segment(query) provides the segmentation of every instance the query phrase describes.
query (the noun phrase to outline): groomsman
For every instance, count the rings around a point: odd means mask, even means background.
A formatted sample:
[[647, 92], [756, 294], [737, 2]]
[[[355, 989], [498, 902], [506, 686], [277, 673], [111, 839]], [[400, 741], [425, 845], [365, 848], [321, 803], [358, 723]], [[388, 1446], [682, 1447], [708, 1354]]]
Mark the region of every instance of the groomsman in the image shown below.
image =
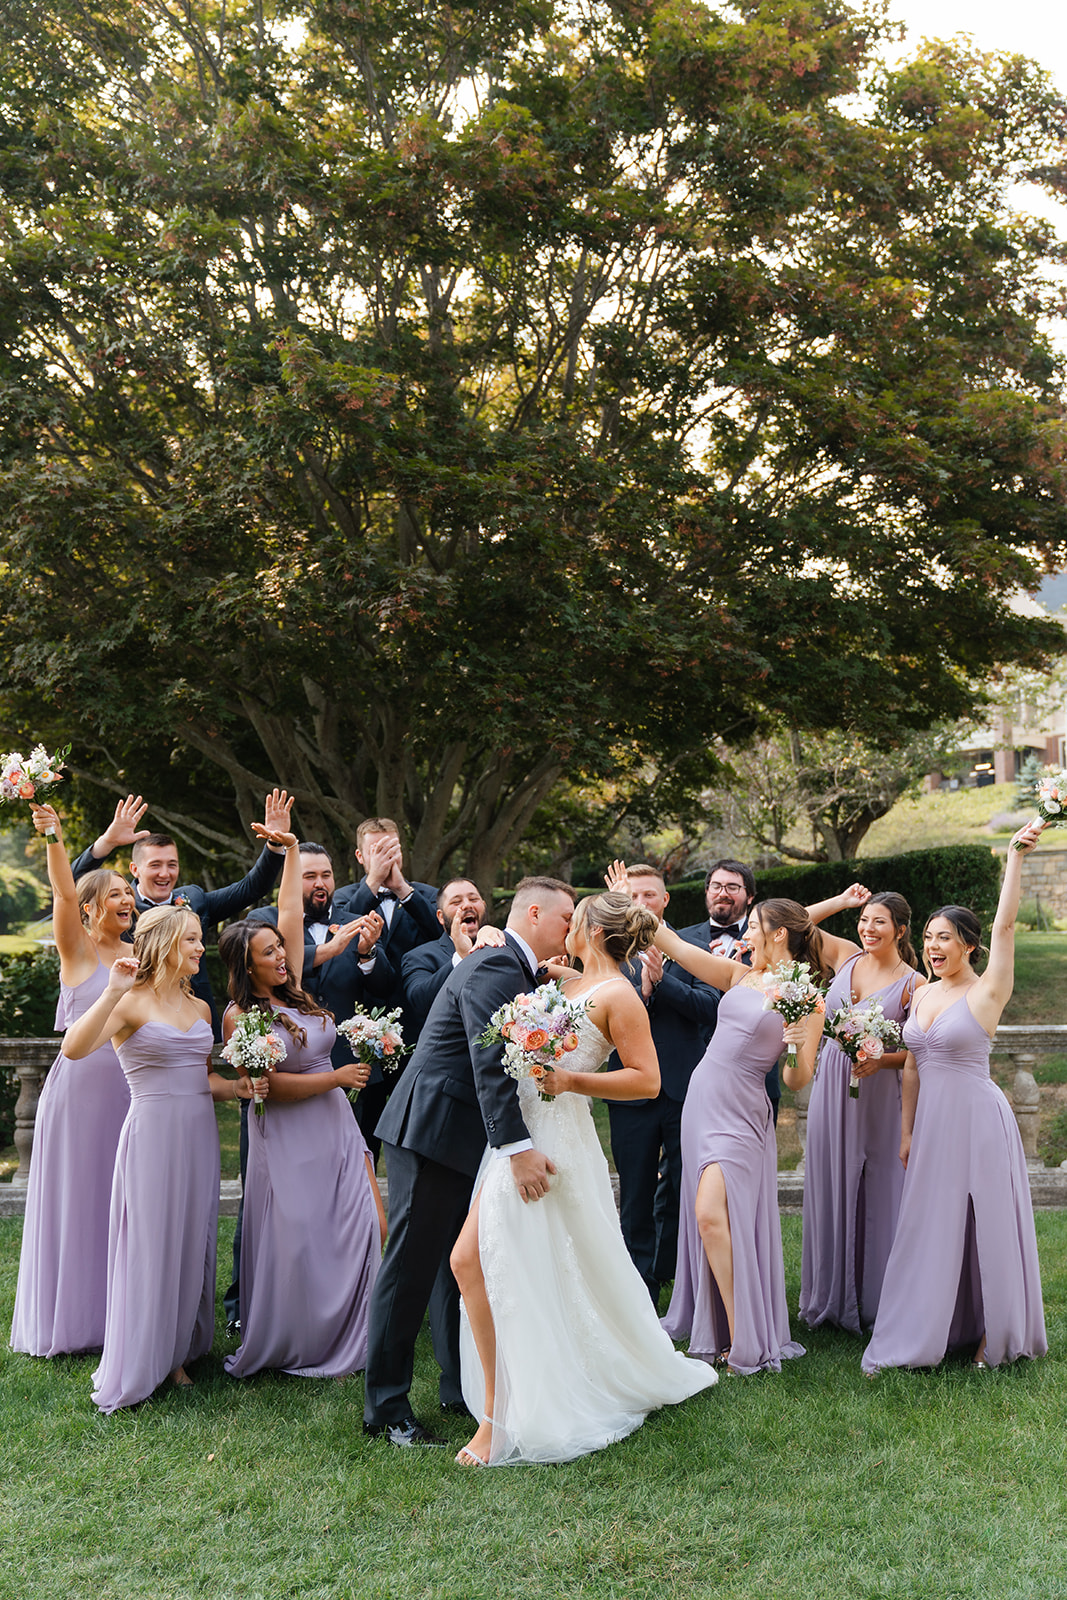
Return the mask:
[[[475, 884], [466, 878], [455, 878], [446, 882], [437, 893], [436, 918], [443, 930], [436, 942], [421, 944], [401, 957], [401, 972], [405, 1001], [406, 1043], [414, 1043], [425, 1022], [434, 999], [453, 969], [472, 952], [486, 916], [486, 905]], [[495, 943], [502, 937], [495, 932]]]
[[[284, 864], [284, 849], [268, 844], [246, 876], [238, 882], [210, 891], [197, 884], [179, 885], [180, 869], [177, 845], [169, 835], [135, 829], [146, 808], [140, 797], [129, 797], [116, 807], [115, 817], [105, 832], [71, 865], [75, 879], [101, 866], [107, 855], [124, 844], [132, 844], [130, 872], [134, 880], [135, 917], [157, 905], [184, 904], [199, 917], [205, 945], [210, 941], [219, 923], [230, 920], [250, 906], [270, 895]], [[265, 799], [264, 825], [270, 831], [288, 831], [290, 804], [286, 791], [273, 790]], [[215, 1041], [221, 1040], [221, 1026], [208, 974], [203, 964], [192, 980], [192, 991], [209, 1005]]]
[[[503, 1073], [503, 1044], [483, 1048], [479, 1041], [495, 1009], [534, 985], [540, 964], [562, 953], [574, 906], [571, 887], [551, 878], [529, 878], [519, 883], [507, 922], [504, 946], [476, 950], [450, 973], [433, 1004], [418, 1043], [380, 1123], [389, 1182], [389, 1234], [382, 1265], [371, 1296], [365, 1390], [364, 1431], [402, 1447], [444, 1444], [412, 1416], [410, 1396], [416, 1340], [435, 1284], [462, 1226], [487, 1139], [496, 1159], [509, 1159], [512, 1177], [524, 1201], [537, 1201], [546, 1193], [552, 1164], [534, 1148], [520, 1111], [515, 1083]], [[458, 1291], [452, 1278], [451, 1325], [447, 1351], [434, 1345], [442, 1370], [442, 1403], [458, 1389]]]
[[[401, 975], [402, 956], [419, 945], [436, 940], [441, 930], [436, 917], [436, 889], [429, 884], [408, 882], [404, 874], [403, 852], [397, 824], [389, 818], [373, 817], [363, 820], [357, 830], [356, 860], [365, 868], [363, 880], [337, 890], [333, 904], [357, 917], [376, 911], [384, 923], [377, 947], [387, 959], [392, 971], [392, 984], [378, 1003], [389, 1009], [406, 1005]], [[367, 1086], [360, 1092], [356, 1104], [356, 1116], [376, 1164], [380, 1148], [375, 1128], [387, 1102], [391, 1087], [378, 1064], [374, 1066]], [[404, 1022], [406, 1034], [410, 1023], [405, 1012]]]
[[[676, 964], [665, 960], [654, 946], [623, 969], [646, 1004], [661, 1075], [661, 1090], [654, 1101], [608, 1101], [612, 1152], [620, 1183], [620, 1221], [626, 1246], [656, 1306], [661, 1285], [675, 1276], [681, 1177], [680, 1127], [683, 1105], [692, 1071], [705, 1052], [715, 1024], [719, 993]], [[640, 863], [627, 868], [632, 898], [662, 919], [670, 900], [662, 875], [652, 866]], [[661, 1207], [657, 1207], [657, 1184], [663, 1171], [664, 1192]], [[621, 1064], [613, 1053], [607, 1070], [614, 1070]]]

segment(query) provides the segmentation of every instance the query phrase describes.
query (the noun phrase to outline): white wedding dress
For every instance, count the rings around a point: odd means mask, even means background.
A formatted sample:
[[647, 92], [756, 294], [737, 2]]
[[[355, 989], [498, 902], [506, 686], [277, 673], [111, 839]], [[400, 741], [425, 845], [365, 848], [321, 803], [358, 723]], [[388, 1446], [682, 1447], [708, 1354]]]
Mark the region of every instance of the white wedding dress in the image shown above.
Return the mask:
[[[640, 1426], [650, 1410], [686, 1399], [717, 1382], [717, 1373], [706, 1363], [680, 1355], [663, 1329], [622, 1238], [607, 1165], [593, 1123], [588, 1097], [570, 1092], [542, 1102], [531, 1079], [517, 1085], [523, 1116], [534, 1144], [557, 1168], [546, 1197], [524, 1205], [512, 1178], [510, 1162], [488, 1149], [478, 1176], [480, 1254], [497, 1340], [496, 1394], [490, 1464], [568, 1461], [623, 1438]], [[474, 1417], [484, 1416], [484, 1378], [465, 1310], [461, 1310], [460, 1339], [463, 1396]], [[611, 1044], [587, 1016], [567, 1066], [576, 1071], [596, 1071], [610, 1055]]]

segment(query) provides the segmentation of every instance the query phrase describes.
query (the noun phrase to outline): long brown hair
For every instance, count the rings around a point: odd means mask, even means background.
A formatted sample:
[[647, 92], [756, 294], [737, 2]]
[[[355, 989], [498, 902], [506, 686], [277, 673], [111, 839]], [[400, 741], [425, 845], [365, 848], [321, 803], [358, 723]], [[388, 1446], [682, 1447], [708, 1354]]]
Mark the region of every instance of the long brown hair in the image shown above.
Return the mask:
[[873, 905], [883, 905], [889, 913], [897, 931], [897, 950], [902, 960], [909, 966], [917, 970], [919, 966], [919, 961], [910, 940], [911, 907], [902, 895], [892, 891], [883, 891], [871, 895], [863, 909]]
[[[277, 1015], [269, 1000], [254, 994], [252, 989], [250, 944], [253, 937], [260, 932], [275, 933], [283, 948], [285, 943], [281, 933], [268, 922], [243, 919], [226, 927], [219, 936], [218, 951], [228, 970], [228, 993], [239, 1011], [260, 1010], [282, 1026], [296, 1039], [306, 1044], [306, 1031], [298, 1028], [285, 1016]], [[331, 1018], [332, 1014], [325, 1010], [299, 985], [295, 984], [287, 971], [286, 982], [271, 987], [270, 998], [279, 1006], [287, 1006], [303, 1015]]]
[[755, 914], [764, 933], [782, 928], [786, 929], [788, 954], [796, 961], [807, 963], [817, 981], [825, 986], [832, 981], [835, 972], [826, 957], [823, 937], [803, 906], [789, 899], [769, 899], [752, 906], [750, 915]]

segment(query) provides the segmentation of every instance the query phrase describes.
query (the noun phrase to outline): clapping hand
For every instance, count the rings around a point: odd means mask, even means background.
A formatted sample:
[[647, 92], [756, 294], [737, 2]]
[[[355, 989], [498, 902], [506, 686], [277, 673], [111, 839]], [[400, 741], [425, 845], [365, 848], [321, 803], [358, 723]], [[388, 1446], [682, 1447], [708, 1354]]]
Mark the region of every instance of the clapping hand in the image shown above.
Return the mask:
[[662, 952], [653, 945], [641, 953], [639, 958], [641, 965], [641, 994], [646, 1003], [650, 999], [655, 988], [662, 979], [664, 968], [664, 958]]
[[370, 912], [358, 920], [359, 935], [358, 952], [361, 960], [367, 958], [376, 946], [384, 928], [384, 919], [376, 912]]

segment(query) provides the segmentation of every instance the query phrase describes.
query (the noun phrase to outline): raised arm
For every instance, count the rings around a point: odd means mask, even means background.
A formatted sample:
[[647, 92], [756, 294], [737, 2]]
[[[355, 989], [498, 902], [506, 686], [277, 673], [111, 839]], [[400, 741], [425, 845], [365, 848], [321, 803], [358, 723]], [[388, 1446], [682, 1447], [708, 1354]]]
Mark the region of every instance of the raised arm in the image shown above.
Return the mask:
[[[52, 925], [64, 982], [71, 984], [81, 981], [96, 965], [96, 955], [87, 931], [82, 923], [76, 886], [63, 839], [61, 821], [51, 805], [33, 805], [31, 809], [34, 826], [37, 832], [47, 837], [46, 861], [49, 880], [53, 893]], [[48, 837], [50, 829], [55, 837]]]
[[[861, 909], [871, 897], [871, 890], [859, 883], [854, 883], [839, 895], [805, 907], [813, 924], [819, 924], [827, 918], [843, 911]], [[847, 959], [861, 952], [861, 947], [857, 942], [822, 932], [824, 952], [828, 961], [836, 973]]]
[[991, 1036], [1013, 991], [1015, 922], [1021, 896], [1021, 876], [1023, 856], [1033, 850], [1045, 824], [1035, 818], [1015, 834], [1008, 849], [1003, 881], [991, 931], [989, 960], [968, 1001], [972, 1014]]
[[150, 835], [151, 830], [138, 827], [148, 807], [140, 795], [135, 796], [131, 794], [117, 803], [112, 821], [87, 851], [78, 857], [72, 869], [75, 880], [100, 866], [118, 848], [129, 848]]
[[689, 943], [661, 922], [658, 927], [654, 942], [655, 946], [677, 963], [705, 983], [719, 990], [728, 990], [745, 975], [747, 969], [739, 963], [711, 953]]
[[138, 960], [132, 956], [118, 958], [111, 968], [107, 987], [95, 1003], [67, 1029], [63, 1037], [62, 1053], [70, 1059], [82, 1059], [112, 1039], [125, 1039], [139, 1025], [129, 1012], [129, 998], [138, 970]]
[[286, 964], [293, 982], [299, 986], [302, 978], [304, 959], [304, 931], [301, 862], [296, 835], [282, 828], [278, 819], [274, 819], [274, 825], [252, 823], [252, 831], [276, 850], [280, 847], [284, 853], [284, 863], [279, 890], [277, 910], [277, 927], [285, 947]]

